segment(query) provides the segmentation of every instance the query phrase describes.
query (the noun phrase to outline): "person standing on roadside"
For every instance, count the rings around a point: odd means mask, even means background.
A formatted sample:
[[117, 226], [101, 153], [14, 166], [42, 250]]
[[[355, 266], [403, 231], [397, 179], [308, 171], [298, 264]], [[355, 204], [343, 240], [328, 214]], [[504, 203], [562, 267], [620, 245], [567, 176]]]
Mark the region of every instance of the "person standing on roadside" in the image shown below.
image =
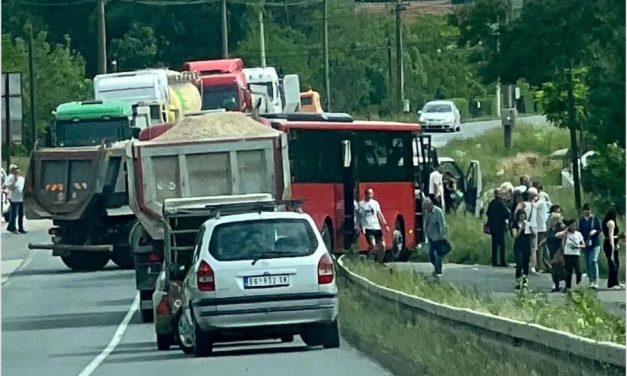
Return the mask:
[[441, 208], [443, 208], [444, 191], [443, 174], [443, 167], [440, 163], [430, 175], [429, 178], [429, 198], [431, 199], [432, 203]]
[[594, 289], [598, 288], [597, 280], [599, 272], [598, 269], [598, 259], [600, 251], [600, 235], [602, 232], [602, 227], [599, 220], [592, 212], [590, 204], [587, 203], [583, 205], [582, 214], [579, 220], [579, 230], [584, 237], [585, 247], [583, 251], [584, 255], [584, 261], [586, 268], [586, 272], [590, 283], [590, 287]]
[[525, 213], [524, 209], [517, 212], [514, 223], [512, 227], [514, 234], [514, 252], [516, 259], [516, 273], [515, 271], [516, 284], [515, 288], [518, 289], [527, 287], [527, 280], [529, 273], [529, 262], [531, 247], [531, 234], [525, 233], [528, 226], [526, 213]]
[[585, 243], [583, 235], [577, 229], [577, 221], [574, 219], [569, 219], [565, 224], [567, 228], [555, 236], [564, 239], [563, 244], [563, 249], [565, 262], [566, 280], [566, 284], [564, 292], [568, 292], [572, 286], [572, 276], [574, 271], [576, 275], [576, 283], [578, 286], [581, 282], [582, 276], [579, 260], [580, 253], [585, 247]]
[[534, 258], [538, 273], [539, 272], [543, 271], [550, 272], [551, 261], [546, 250], [545, 243], [546, 243], [548, 214], [550, 210], [550, 205], [535, 187], [529, 188], [529, 194], [533, 197], [532, 201], [533, 209], [530, 219], [534, 232], [532, 247], [532, 265]]
[[390, 231], [387, 223], [384, 217], [379, 204], [374, 198], [374, 192], [372, 188], [367, 188], [365, 191], [365, 198], [359, 204], [359, 211], [361, 219], [361, 228], [365, 236], [368, 243], [368, 257], [371, 257], [373, 250], [375, 251], [375, 260], [383, 262], [385, 254], [385, 242], [383, 236], [381, 223], [387, 232]]
[[524, 175], [519, 178], [519, 184], [516, 188], [515, 186], [515, 191], [520, 193], [522, 194], [526, 192], [528, 192], [527, 191], [531, 185], [531, 179], [529, 175]]
[[553, 205], [550, 209], [549, 218], [547, 224], [547, 239], [546, 243], [550, 258], [551, 258], [551, 274], [554, 285], [554, 287], [550, 292], [560, 292], [560, 281], [564, 279], [564, 260], [562, 246], [562, 240], [555, 235], [565, 230], [566, 226], [564, 224], [559, 205]]
[[[24, 234], [28, 232], [24, 230], [23, 220], [24, 216], [23, 197], [23, 192], [25, 181], [24, 177], [21, 175], [21, 171], [16, 165], [13, 174], [13, 178], [7, 179], [11, 181], [6, 183], [9, 191], [9, 195], [11, 204], [11, 209], [8, 227], [7, 230], [15, 234], [20, 233]], [[16, 220], [18, 228], [16, 232]]]
[[487, 223], [492, 241], [492, 266], [507, 266], [505, 255], [505, 236], [509, 223], [509, 211], [501, 196], [501, 192], [496, 188], [494, 191], [494, 199], [490, 202], [486, 213], [487, 217]]
[[620, 269], [618, 237], [620, 229], [617, 223], [617, 213], [615, 208], [611, 207], [606, 213], [602, 223], [602, 229], [604, 237], [603, 250], [608, 261], [608, 265], [609, 269], [608, 274], [608, 283], [607, 287], [613, 289], [619, 289], [625, 286], [619, 282], [619, 269]]
[[531, 248], [530, 252], [531, 273], [537, 274], [537, 258], [534, 251], [536, 247], [535, 231], [534, 224], [530, 220], [534, 213], [534, 206], [533, 202], [537, 196], [537, 192], [534, 188], [530, 188], [522, 194], [523, 201], [516, 207], [516, 212], [523, 209], [526, 215], [525, 220], [526, 227], [524, 231], [525, 235], [527, 235], [530, 242], [530, 246]]
[[553, 204], [547, 192], [543, 190], [543, 185], [538, 181], [534, 181], [532, 185], [532, 187], [536, 189], [538, 192], [539, 197], [543, 199], [547, 202], [549, 207], [553, 205]]
[[433, 273], [436, 278], [440, 278], [443, 274], [442, 267], [442, 257], [448, 251], [444, 248], [448, 247], [448, 243], [446, 240], [446, 224], [443, 211], [432, 202], [430, 198], [425, 198], [423, 204], [423, 209], [425, 216], [425, 232], [429, 245], [429, 255], [430, 261], [434, 267], [434, 271]]

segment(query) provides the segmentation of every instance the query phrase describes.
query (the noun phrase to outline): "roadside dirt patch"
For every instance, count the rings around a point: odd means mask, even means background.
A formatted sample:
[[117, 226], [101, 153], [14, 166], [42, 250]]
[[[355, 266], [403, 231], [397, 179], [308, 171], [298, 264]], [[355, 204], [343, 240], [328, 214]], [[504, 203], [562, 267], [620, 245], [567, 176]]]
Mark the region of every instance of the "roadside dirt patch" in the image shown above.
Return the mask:
[[506, 158], [499, 162], [496, 167], [497, 172], [496, 173], [497, 176], [517, 176], [528, 175], [533, 176], [535, 172], [539, 171], [539, 169], [547, 163], [547, 159], [542, 157], [536, 153], [519, 153], [513, 157]]

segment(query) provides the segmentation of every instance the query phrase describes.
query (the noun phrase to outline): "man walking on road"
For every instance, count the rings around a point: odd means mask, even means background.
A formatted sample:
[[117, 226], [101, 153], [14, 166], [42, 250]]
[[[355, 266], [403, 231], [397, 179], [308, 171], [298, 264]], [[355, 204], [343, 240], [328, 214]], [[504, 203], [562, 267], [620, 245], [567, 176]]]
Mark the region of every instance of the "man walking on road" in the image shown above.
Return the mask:
[[427, 239], [429, 242], [429, 254], [430, 260], [434, 267], [434, 275], [438, 278], [442, 276], [442, 257], [450, 250], [446, 239], [446, 225], [443, 211], [432, 202], [430, 198], [425, 198], [423, 206], [425, 217], [425, 232]]
[[[25, 181], [24, 177], [21, 174], [20, 168], [16, 166], [13, 170], [13, 175], [10, 176], [5, 183], [9, 191], [9, 197], [11, 204], [11, 208], [8, 227], [7, 230], [15, 234], [20, 233], [25, 234], [26, 232], [23, 225], [24, 212], [23, 201], [23, 192]], [[16, 232], [16, 220], [18, 227]]]
[[487, 223], [489, 227], [492, 241], [492, 266], [507, 266], [505, 255], [505, 235], [508, 227], [510, 214], [508, 209], [501, 197], [501, 193], [498, 189], [494, 189], [494, 199], [490, 202], [486, 213], [487, 215]]
[[379, 203], [373, 198], [374, 193], [372, 188], [367, 188], [365, 192], [365, 199], [359, 202], [359, 206], [360, 222], [362, 230], [368, 243], [368, 257], [370, 257], [374, 249], [377, 248], [375, 258], [382, 263], [385, 255], [385, 242], [383, 236], [381, 224], [382, 223], [387, 233], [389, 232], [389, 228], [381, 210]]

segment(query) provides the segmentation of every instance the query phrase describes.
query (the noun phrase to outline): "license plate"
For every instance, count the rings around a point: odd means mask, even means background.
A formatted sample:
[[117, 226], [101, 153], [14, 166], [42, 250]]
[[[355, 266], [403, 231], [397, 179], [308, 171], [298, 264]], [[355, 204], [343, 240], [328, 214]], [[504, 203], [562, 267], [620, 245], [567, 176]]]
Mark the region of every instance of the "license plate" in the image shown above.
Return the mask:
[[261, 288], [270, 287], [289, 286], [290, 282], [290, 278], [289, 275], [267, 275], [269, 276], [264, 276], [244, 277], [244, 288]]

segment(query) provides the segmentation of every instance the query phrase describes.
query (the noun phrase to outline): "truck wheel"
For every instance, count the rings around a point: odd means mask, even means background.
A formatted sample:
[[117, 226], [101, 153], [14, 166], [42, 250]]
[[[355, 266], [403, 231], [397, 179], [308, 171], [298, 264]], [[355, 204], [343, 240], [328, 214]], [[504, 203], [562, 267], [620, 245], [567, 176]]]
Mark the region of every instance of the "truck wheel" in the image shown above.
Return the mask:
[[326, 324], [321, 327], [320, 335], [322, 344], [324, 348], [339, 348], [340, 344], [339, 325], [336, 319], [332, 324]]
[[156, 335], [157, 339], [157, 347], [159, 351], [165, 351], [169, 350], [173, 343], [173, 335], [171, 334], [161, 334], [157, 333]]
[[[154, 312], [152, 307], [150, 308], [144, 309], [140, 309], [140, 313], [141, 317], [143, 323], [150, 323], [154, 322]], [[154, 291], [152, 290], [140, 290], [140, 306], [142, 301], [148, 301], [152, 302], [152, 295]]]
[[111, 256], [111, 260], [122, 269], [126, 269], [126, 270], [134, 268], [134, 259], [132, 254], [130, 245], [115, 245]]
[[108, 262], [110, 258], [109, 252], [76, 251], [74, 251], [68, 256], [61, 256], [63, 262], [66, 266], [74, 271], [94, 271], [103, 269]]

